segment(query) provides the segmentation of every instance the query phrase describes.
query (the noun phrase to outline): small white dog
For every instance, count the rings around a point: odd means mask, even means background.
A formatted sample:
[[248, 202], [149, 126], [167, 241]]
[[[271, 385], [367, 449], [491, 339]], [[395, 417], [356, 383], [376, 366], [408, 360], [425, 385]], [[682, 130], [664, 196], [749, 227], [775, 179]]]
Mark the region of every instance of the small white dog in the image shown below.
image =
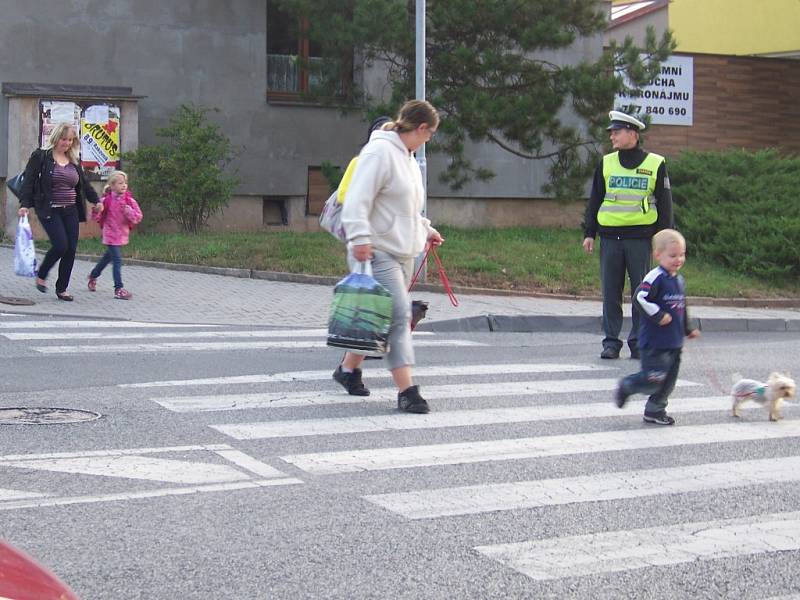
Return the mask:
[[769, 375], [766, 383], [750, 379], [741, 379], [734, 384], [731, 391], [731, 395], [733, 403], [732, 412], [734, 417], [739, 417], [739, 406], [746, 401], [751, 400], [768, 407], [770, 421], [776, 421], [783, 418], [780, 410], [784, 399], [794, 397], [796, 392], [795, 382], [787, 375], [774, 372]]

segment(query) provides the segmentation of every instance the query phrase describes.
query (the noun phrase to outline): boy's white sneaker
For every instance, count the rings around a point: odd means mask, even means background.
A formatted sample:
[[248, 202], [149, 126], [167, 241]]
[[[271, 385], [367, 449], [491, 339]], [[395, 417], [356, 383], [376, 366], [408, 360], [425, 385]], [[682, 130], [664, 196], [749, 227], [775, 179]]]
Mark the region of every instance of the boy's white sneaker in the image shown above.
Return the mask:
[[647, 423], [662, 425], [675, 425], [675, 419], [667, 414], [665, 411], [663, 411], [659, 413], [649, 413], [645, 412], [643, 417], [643, 421]]

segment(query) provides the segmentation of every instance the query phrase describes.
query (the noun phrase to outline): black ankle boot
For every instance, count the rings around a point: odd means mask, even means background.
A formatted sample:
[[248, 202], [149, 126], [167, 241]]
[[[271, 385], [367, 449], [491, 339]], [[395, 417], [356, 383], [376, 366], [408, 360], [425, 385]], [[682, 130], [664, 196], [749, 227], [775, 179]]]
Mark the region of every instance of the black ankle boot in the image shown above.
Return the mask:
[[333, 378], [345, 388], [350, 395], [361, 396], [366, 396], [370, 395], [370, 391], [365, 386], [362, 381], [362, 370], [357, 368], [349, 373], [343, 371], [341, 365], [340, 365], [333, 374]]
[[430, 412], [429, 404], [420, 396], [418, 386], [414, 385], [398, 393], [398, 409], [404, 411], [412, 413], [423, 414]]

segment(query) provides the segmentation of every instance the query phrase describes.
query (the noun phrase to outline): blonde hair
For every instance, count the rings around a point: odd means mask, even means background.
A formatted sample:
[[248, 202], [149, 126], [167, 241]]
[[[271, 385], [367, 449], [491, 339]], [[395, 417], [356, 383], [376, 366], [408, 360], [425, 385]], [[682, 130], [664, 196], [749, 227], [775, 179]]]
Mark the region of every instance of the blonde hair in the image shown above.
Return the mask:
[[399, 133], [403, 133], [413, 131], [423, 124], [427, 124], [430, 128], [434, 129], [438, 127], [439, 123], [439, 116], [436, 110], [429, 102], [422, 100], [409, 100], [401, 108], [395, 120], [386, 123], [380, 128], [383, 130], [390, 130]]
[[55, 147], [59, 140], [65, 137], [67, 130], [72, 130], [74, 134], [73, 142], [67, 153], [67, 157], [70, 162], [74, 164], [78, 164], [80, 159], [80, 142], [76, 128], [74, 124], [69, 122], [59, 122], [52, 130], [49, 135], [46, 143], [42, 149], [45, 150], [50, 150]]
[[667, 248], [672, 243], [678, 243], [682, 245], [685, 250], [686, 242], [684, 236], [674, 229], [663, 229], [655, 234], [652, 239], [653, 252], [660, 252]]
[[126, 173], [119, 170], [115, 170], [110, 173], [108, 177], [107, 182], [103, 189], [103, 194], [107, 194], [111, 189], [111, 185], [115, 179], [122, 177], [127, 183], [128, 177]]

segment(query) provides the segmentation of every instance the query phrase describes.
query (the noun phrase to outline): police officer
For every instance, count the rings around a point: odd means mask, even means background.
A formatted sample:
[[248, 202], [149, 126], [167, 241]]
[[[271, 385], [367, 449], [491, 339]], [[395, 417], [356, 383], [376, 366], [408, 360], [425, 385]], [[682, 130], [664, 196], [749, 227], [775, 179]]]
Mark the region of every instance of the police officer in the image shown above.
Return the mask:
[[[623, 344], [619, 337], [623, 321], [622, 300], [626, 270], [632, 295], [650, 269], [651, 259], [651, 238], [659, 230], [673, 227], [672, 197], [664, 157], [643, 150], [640, 146], [640, 132], [646, 128], [643, 122], [623, 112], [611, 111], [608, 116], [611, 122], [607, 128], [614, 152], [604, 156], [594, 175], [592, 187], [585, 214], [583, 248], [588, 253], [593, 252], [596, 234], [600, 236], [600, 269], [603, 303], [603, 328], [605, 334], [601, 359], [618, 359]], [[632, 327], [627, 340], [632, 358], [639, 358], [638, 341], [639, 309], [632, 303]]]

